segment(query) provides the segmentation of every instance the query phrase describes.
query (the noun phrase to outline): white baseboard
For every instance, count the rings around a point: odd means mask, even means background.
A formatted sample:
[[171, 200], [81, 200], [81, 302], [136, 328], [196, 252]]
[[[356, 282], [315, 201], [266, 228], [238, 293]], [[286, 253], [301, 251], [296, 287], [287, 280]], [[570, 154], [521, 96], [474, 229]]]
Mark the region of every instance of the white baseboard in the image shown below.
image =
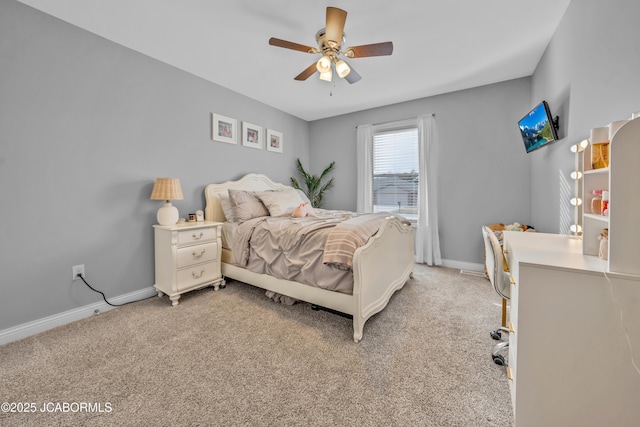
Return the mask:
[[446, 260], [442, 259], [442, 266], [445, 267], [457, 269], [462, 270], [468, 270], [473, 271], [484, 272], [484, 265], [482, 264], [471, 263], [452, 260]]
[[[77, 308], [40, 319], [16, 326], [0, 331], [0, 345], [14, 341], [69, 323], [115, 308], [102, 301]], [[112, 298], [109, 298], [109, 302], [116, 304], [122, 304], [127, 302], [139, 300], [157, 295], [156, 289], [153, 286]]]

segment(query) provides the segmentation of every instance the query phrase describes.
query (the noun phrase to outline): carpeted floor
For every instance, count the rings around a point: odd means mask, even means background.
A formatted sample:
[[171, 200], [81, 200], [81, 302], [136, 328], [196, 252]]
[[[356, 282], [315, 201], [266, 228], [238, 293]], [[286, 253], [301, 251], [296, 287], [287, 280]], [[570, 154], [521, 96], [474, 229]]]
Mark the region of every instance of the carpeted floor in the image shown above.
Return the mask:
[[0, 412], [0, 425], [23, 426], [81, 425], [304, 426], [513, 426], [506, 368], [495, 365], [489, 356], [494, 343], [488, 334], [500, 321], [500, 299], [485, 278], [459, 274], [457, 270], [416, 265], [415, 277], [396, 293], [385, 310], [366, 322], [363, 340], [356, 345], [352, 339], [352, 320], [324, 311], [313, 311], [306, 302], [288, 306], [270, 301], [260, 289], [229, 280], [226, 288], [215, 293], [211, 288], [183, 295], [177, 307], [171, 307], [166, 297], [145, 300], [0, 347], [0, 402], [22, 403], [22, 408], [36, 409], [30, 413]]

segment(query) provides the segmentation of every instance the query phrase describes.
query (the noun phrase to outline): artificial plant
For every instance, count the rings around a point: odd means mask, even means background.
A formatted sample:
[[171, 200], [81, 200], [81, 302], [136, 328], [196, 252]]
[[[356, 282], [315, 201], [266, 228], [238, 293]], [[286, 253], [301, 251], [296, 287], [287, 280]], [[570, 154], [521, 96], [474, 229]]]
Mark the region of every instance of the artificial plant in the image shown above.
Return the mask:
[[291, 177], [291, 182], [293, 187], [302, 191], [306, 194], [313, 208], [321, 208], [324, 200], [325, 193], [333, 187], [334, 181], [333, 177], [329, 179], [326, 183], [322, 183], [327, 174], [333, 170], [335, 165], [335, 161], [331, 162], [328, 167], [325, 168], [320, 175], [313, 175], [306, 171], [301, 163], [300, 159], [297, 159], [297, 167], [298, 171], [303, 178], [306, 189], [302, 189], [296, 178]]

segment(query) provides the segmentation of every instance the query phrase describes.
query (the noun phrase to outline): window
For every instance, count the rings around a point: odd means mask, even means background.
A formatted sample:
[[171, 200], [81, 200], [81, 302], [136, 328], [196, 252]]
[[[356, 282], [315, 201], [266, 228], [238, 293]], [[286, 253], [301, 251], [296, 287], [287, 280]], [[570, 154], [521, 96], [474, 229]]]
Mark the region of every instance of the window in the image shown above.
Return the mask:
[[418, 223], [419, 213], [419, 202], [418, 198], [420, 185], [418, 131], [417, 126], [415, 124], [399, 128], [390, 129], [386, 126], [373, 129], [372, 142], [372, 186], [371, 191], [373, 212], [392, 212], [400, 214], [414, 223]]
[[438, 147], [435, 115], [431, 114], [401, 121], [376, 125], [366, 124], [359, 125], [356, 130], [357, 176], [357, 190], [356, 207], [359, 212], [370, 212], [389, 211], [396, 212], [413, 222], [415, 228], [416, 248], [415, 256], [416, 262], [436, 265], [442, 264], [439, 241], [437, 196], [438, 182]]

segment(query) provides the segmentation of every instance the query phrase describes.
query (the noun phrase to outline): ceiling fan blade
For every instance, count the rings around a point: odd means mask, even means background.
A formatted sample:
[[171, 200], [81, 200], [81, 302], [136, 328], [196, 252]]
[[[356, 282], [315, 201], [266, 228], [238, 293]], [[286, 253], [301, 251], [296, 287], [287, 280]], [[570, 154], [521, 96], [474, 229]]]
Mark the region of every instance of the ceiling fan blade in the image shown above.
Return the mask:
[[339, 46], [341, 45], [344, 32], [344, 27], [346, 20], [347, 12], [341, 9], [333, 7], [327, 7], [326, 16], [326, 23], [325, 36], [327, 41], [335, 43], [335, 47]]
[[316, 64], [315, 62], [312, 64], [298, 75], [294, 79], [294, 80], [303, 81], [307, 79], [317, 71]]
[[379, 43], [357, 46], [350, 47], [345, 51], [345, 55], [350, 58], [367, 57], [378, 56], [391, 55], [393, 51], [393, 42], [382, 42], [384, 43]]
[[295, 50], [307, 53], [318, 53], [317, 49], [312, 47], [296, 43], [272, 37], [269, 40], [269, 45], [289, 49]]
[[351, 69], [349, 73], [344, 77], [346, 81], [350, 84], [353, 84], [357, 82], [361, 79], [361, 76], [350, 66]]

